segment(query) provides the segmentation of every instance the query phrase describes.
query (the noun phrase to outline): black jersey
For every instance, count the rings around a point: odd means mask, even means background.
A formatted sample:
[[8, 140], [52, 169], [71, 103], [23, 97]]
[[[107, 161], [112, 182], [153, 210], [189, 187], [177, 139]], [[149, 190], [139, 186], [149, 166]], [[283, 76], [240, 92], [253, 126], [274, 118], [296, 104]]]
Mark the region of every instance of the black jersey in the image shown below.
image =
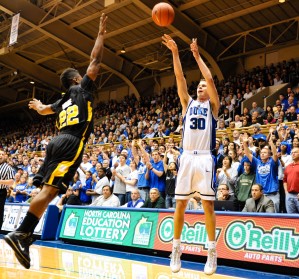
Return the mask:
[[51, 106], [52, 110], [58, 114], [58, 117], [56, 123], [57, 128], [60, 130], [60, 134], [69, 134], [75, 136], [79, 138], [84, 138], [85, 143], [93, 129], [93, 108], [92, 106], [93, 98], [92, 94], [95, 88], [94, 82], [85, 74], [79, 85], [71, 86], [65, 95]]

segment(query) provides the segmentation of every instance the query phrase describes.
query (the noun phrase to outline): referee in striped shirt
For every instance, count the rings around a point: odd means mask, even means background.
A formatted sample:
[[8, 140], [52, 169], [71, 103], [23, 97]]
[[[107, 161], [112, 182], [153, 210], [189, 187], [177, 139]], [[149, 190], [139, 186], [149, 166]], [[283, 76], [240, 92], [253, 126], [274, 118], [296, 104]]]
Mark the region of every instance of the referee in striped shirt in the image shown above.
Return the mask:
[[14, 173], [13, 169], [10, 165], [6, 163], [5, 155], [5, 151], [0, 150], [0, 231], [3, 223], [4, 207], [7, 195], [7, 188], [13, 185], [14, 179]]

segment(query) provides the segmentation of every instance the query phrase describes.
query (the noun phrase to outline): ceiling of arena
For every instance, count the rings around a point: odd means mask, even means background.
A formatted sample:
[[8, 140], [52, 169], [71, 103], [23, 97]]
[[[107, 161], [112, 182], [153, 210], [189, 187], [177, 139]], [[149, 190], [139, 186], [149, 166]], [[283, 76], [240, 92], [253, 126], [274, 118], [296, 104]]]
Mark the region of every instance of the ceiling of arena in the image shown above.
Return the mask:
[[[104, 12], [109, 16], [101, 74], [98, 79], [99, 90], [110, 88], [126, 83], [135, 90], [140, 92], [147, 80], [154, 82], [156, 75], [162, 75], [171, 69], [172, 61], [169, 51], [161, 44], [161, 37], [164, 33], [171, 34], [175, 39], [179, 47], [184, 69], [195, 65], [189, 50], [190, 39], [197, 36], [201, 53], [217, 75], [221, 77], [220, 64], [242, 56], [259, 52], [266, 48], [277, 48], [298, 44], [299, 14], [299, 0], [288, 0], [280, 4], [278, 0], [192, 0], [166, 1], [175, 8], [175, 20], [170, 27], [159, 27], [151, 20], [151, 9], [159, 0], [16, 0], [0, 0], [0, 113], [17, 109], [27, 103], [27, 99], [36, 96], [50, 102], [60, 92], [59, 75], [66, 67], [75, 67], [83, 74], [89, 62], [89, 55], [97, 34], [100, 14]], [[12, 46], [8, 46], [12, 17], [20, 12], [20, 20], [17, 43]], [[125, 48], [125, 53], [120, 52]]]

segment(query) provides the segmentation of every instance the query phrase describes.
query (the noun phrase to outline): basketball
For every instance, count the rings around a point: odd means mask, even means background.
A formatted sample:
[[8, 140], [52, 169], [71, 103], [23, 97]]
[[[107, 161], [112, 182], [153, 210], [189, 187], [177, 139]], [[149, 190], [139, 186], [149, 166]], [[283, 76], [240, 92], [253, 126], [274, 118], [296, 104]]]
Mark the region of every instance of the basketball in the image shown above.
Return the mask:
[[156, 25], [157, 24], [159, 26], [164, 26], [162, 27], [169, 26], [173, 22], [175, 14], [173, 9], [171, 5], [167, 3], [163, 2], [162, 2], [155, 5], [152, 10], [152, 18]]

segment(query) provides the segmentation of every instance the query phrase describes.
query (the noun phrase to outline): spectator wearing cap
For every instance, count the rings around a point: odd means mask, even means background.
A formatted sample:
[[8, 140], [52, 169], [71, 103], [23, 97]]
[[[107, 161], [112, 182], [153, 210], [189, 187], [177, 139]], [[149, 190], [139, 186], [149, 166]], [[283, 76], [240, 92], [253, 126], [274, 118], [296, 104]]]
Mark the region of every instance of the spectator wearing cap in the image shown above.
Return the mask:
[[126, 155], [120, 153], [119, 158], [119, 164], [114, 170], [113, 168], [111, 180], [114, 181], [114, 186], [113, 191], [115, 195], [119, 198], [120, 204], [120, 205], [124, 205], [125, 203], [126, 190], [126, 186], [124, 182], [124, 179], [128, 176], [131, 171], [129, 166], [127, 165], [126, 164]]
[[154, 150], [151, 155], [152, 155], [152, 160], [151, 162], [147, 162], [146, 167], [147, 165], [147, 170], [145, 176], [145, 178], [150, 181], [149, 182], [150, 189], [153, 188], [157, 188], [159, 191], [161, 196], [165, 198], [165, 182], [164, 167], [163, 162], [158, 151]]
[[257, 142], [257, 146], [261, 149], [265, 146], [266, 146], [267, 142], [267, 136], [263, 134], [257, 134], [252, 136], [253, 140], [255, 140]]
[[297, 147], [296, 147], [292, 149], [291, 154], [293, 162], [291, 163], [285, 168], [284, 177], [283, 184], [284, 182], [284, 188], [286, 195], [286, 207], [287, 213], [291, 214], [294, 213], [299, 213], [299, 148]]
[[251, 188], [255, 180], [255, 174], [252, 170], [251, 164], [247, 157], [246, 156], [247, 160], [244, 163], [244, 172], [237, 178], [235, 191], [235, 195], [236, 199], [235, 200], [235, 207], [237, 211], [242, 211], [245, 205], [246, 199], [250, 198], [251, 192]]
[[256, 212], [273, 213], [275, 212], [274, 207], [273, 201], [264, 195], [263, 190], [263, 186], [257, 183], [253, 185], [252, 184], [251, 191], [252, 198], [248, 198], [242, 211], [245, 212]]
[[[268, 146], [263, 147], [260, 153], [260, 159], [259, 159], [252, 155], [248, 147], [248, 137], [243, 137], [244, 152], [252, 164], [256, 165], [256, 183], [262, 185], [264, 194], [266, 196], [272, 200], [274, 204], [275, 208], [275, 212], [279, 213], [279, 207], [280, 197], [279, 193], [278, 170], [278, 160], [276, 148], [271, 137], [270, 136], [269, 142], [270, 148], [271, 146], [271, 151], [270, 150]], [[271, 157], [271, 152], [272, 150], [272, 155]]]

